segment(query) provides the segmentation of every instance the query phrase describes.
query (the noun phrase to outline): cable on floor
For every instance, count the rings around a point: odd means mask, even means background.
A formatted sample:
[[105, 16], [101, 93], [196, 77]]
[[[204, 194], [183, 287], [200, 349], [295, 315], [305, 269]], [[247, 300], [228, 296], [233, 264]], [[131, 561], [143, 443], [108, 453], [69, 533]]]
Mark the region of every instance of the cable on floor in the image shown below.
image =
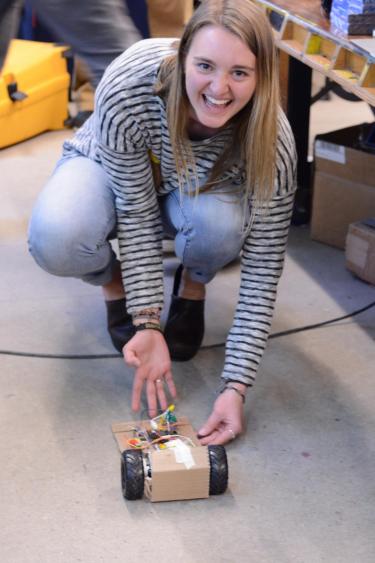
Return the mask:
[[[120, 353], [106, 354], [68, 355], [45, 354], [41, 353], [20, 352], [5, 350], [0, 350], [0, 355], [4, 355], [35, 358], [82, 360], [101, 359], [105, 359], [122, 357]], [[328, 325], [350, 318], [362, 313], [375, 306], [375, 300], [367, 305], [346, 315], [325, 321], [288, 330], [270, 334], [269, 338], [276, 338], [293, 334], [300, 332], [316, 329]], [[201, 350], [204, 350], [224, 347], [226, 343], [220, 343], [201, 347]]]

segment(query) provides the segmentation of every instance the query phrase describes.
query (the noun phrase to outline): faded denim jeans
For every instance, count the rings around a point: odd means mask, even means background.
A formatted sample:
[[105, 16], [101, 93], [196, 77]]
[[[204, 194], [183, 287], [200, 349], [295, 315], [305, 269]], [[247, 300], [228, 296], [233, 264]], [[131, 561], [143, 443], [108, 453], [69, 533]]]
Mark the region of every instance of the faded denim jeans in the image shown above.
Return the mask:
[[[100, 164], [82, 156], [61, 159], [37, 200], [31, 218], [29, 230], [29, 249], [36, 262], [45, 270], [54, 275], [78, 278], [94, 285], [103, 285], [111, 281], [113, 268], [117, 259], [109, 240], [116, 237], [116, 217], [114, 197], [105, 173]], [[175, 238], [175, 253], [189, 273], [191, 279], [207, 284], [218, 271], [237, 257], [243, 244], [243, 210], [242, 201], [238, 193], [222, 193], [218, 192], [202, 193], [197, 197], [185, 195], [181, 199], [179, 189], [158, 198], [165, 233]]]

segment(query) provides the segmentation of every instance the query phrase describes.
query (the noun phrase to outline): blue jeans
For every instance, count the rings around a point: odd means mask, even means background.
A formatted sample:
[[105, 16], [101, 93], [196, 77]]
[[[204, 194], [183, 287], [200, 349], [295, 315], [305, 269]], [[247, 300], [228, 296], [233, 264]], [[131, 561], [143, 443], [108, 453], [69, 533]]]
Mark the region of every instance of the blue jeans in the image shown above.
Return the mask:
[[[34, 206], [29, 228], [29, 249], [36, 262], [45, 270], [54, 275], [78, 278], [94, 285], [103, 285], [110, 282], [117, 258], [109, 241], [116, 236], [116, 218], [114, 198], [104, 171], [99, 164], [85, 157], [62, 158]], [[175, 253], [190, 274], [191, 279], [204, 283], [209, 282], [219, 270], [238, 256], [243, 243], [243, 212], [240, 195], [233, 193], [202, 193], [198, 197], [185, 195], [181, 199], [178, 189], [158, 199], [165, 232], [175, 238]]]

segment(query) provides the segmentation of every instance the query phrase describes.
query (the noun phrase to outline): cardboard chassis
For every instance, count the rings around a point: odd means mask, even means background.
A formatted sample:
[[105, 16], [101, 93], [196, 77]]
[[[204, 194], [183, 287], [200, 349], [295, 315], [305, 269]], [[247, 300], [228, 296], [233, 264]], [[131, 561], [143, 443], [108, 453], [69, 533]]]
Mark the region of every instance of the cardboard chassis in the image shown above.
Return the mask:
[[[157, 450], [149, 451], [148, 463], [151, 467], [151, 477], [145, 477], [145, 494], [151, 502], [205, 498], [209, 498], [210, 478], [210, 464], [208, 447], [200, 445], [195, 432], [187, 417], [178, 417], [178, 434], [191, 439], [195, 446], [189, 449], [194, 460], [194, 466], [188, 469], [183, 463], [177, 463], [173, 449]], [[112, 431], [121, 455], [126, 450], [134, 449], [129, 446], [128, 441], [135, 436], [134, 430], [135, 426], [150, 430], [150, 420], [145, 421], [135, 421], [116, 423], [112, 424]]]

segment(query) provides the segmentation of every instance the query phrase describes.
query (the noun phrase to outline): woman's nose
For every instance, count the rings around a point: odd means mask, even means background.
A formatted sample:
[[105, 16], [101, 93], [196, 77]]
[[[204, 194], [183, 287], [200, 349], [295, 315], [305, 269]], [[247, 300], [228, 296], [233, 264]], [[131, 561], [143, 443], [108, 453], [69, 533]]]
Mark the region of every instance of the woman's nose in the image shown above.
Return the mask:
[[214, 94], [218, 96], [227, 94], [229, 89], [229, 84], [228, 77], [223, 73], [217, 73], [219, 74], [214, 74], [216, 75], [212, 77], [211, 86], [211, 90], [212, 94]]

